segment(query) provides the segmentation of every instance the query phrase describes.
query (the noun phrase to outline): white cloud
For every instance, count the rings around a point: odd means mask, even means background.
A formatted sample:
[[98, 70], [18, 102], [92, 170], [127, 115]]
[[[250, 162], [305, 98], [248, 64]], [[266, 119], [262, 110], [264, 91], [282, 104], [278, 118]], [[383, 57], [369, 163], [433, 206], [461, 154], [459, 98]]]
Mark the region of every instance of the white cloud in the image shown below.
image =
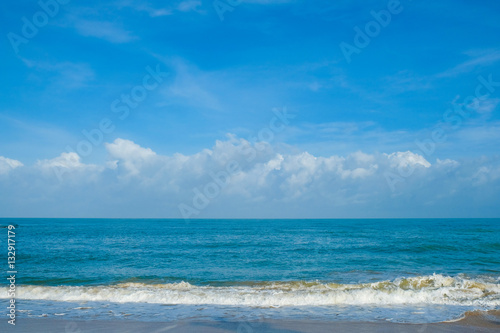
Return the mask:
[[167, 62], [172, 68], [175, 74], [174, 82], [166, 88], [163, 92], [168, 103], [178, 102], [192, 106], [217, 110], [221, 110], [221, 104], [217, 95], [213, 91], [218, 79], [215, 73], [205, 72], [201, 71], [195, 67], [179, 59], [167, 60]]
[[134, 9], [140, 11], [144, 11], [148, 13], [151, 17], [159, 17], [168, 16], [173, 14], [173, 11], [169, 9], [161, 8], [157, 9], [150, 6], [144, 5], [144, 3], [142, 3], [134, 7]]
[[471, 52], [467, 52], [468, 56], [472, 57], [472, 58], [444, 72], [437, 75], [437, 77], [453, 77], [465, 73], [469, 72], [477, 68], [488, 66], [500, 61], [500, 50], [493, 49], [491, 50], [483, 50]]
[[497, 181], [500, 177], [500, 167], [498, 166], [494, 166], [487, 165], [483, 166], [479, 166], [474, 174], [473, 173], [472, 180], [474, 185], [476, 186], [480, 185], [484, 185]]
[[36, 70], [37, 73], [42, 73], [45, 80], [51, 77], [52, 84], [57, 87], [52, 88], [57, 90], [66, 89], [71, 89], [84, 87], [89, 82], [95, 78], [95, 74], [91, 66], [85, 63], [77, 63], [67, 62], [53, 63], [41, 61], [35, 61], [24, 58], [22, 59], [26, 66]]
[[79, 18], [73, 18], [69, 21], [82, 36], [90, 37], [94, 37], [106, 40], [113, 43], [127, 43], [137, 38], [131, 34], [133, 33], [126, 30], [116, 23], [103, 21], [81, 19]]
[[95, 165], [82, 163], [79, 154], [72, 152], [64, 152], [59, 156], [52, 159], [47, 159], [36, 161], [35, 168], [40, 170], [43, 176], [49, 176], [49, 179], [53, 178], [54, 176], [60, 180], [60, 181], [66, 179], [70, 175], [72, 176], [72, 180], [75, 180], [75, 176], [77, 181], [85, 179], [78, 179], [78, 177], [95, 180], [104, 169], [104, 167]]
[[181, 12], [185, 13], [189, 12], [204, 13], [201, 8], [203, 3], [199, 0], [192, 0], [178, 1], [176, 2], [172, 1], [162, 4], [161, 3], [161, 7], [156, 7], [157, 4], [152, 4], [147, 2], [134, 0], [122, 0], [117, 4], [118, 8], [122, 8], [126, 7], [131, 8], [137, 11], [144, 12], [148, 13], [150, 17], [160, 17], [173, 15], [176, 13]]
[[412, 167], [420, 165], [428, 169], [431, 165], [423, 156], [408, 151], [406, 152], [396, 152], [386, 155], [390, 161], [392, 167], [397, 168], [403, 168]]
[[57, 167], [72, 169], [84, 167], [80, 160], [80, 156], [77, 153], [71, 152], [69, 153], [62, 153], [60, 156], [53, 159], [48, 159], [38, 161], [36, 165], [43, 169], [47, 169]]
[[[191, 155], [176, 154], [168, 156], [160, 155], [129, 140], [119, 139], [105, 145], [110, 158], [101, 165], [84, 164], [76, 153], [63, 153], [56, 158], [38, 161], [33, 167], [23, 167], [24, 173], [16, 172], [1, 178], [0, 182], [6, 193], [18, 193], [18, 197], [3, 195], [0, 199], [0, 208], [9, 208], [8, 202], [13, 201], [22, 206], [22, 197], [29, 192], [33, 204], [52, 201], [74, 208], [75, 216], [85, 216], [89, 210], [102, 211], [102, 216], [121, 217], [141, 216], [154, 217], [180, 217], [178, 205], [182, 203], [192, 205], [194, 193], [206, 191], [207, 186], [218, 187], [207, 208], [194, 217], [263, 217], [267, 216], [294, 217], [384, 216], [419, 216], [448, 209], [452, 205], [471, 208], [472, 202], [493, 206], [494, 197], [500, 195], [500, 162], [492, 159], [472, 160], [464, 163], [449, 159], [439, 159], [432, 165], [422, 156], [408, 151], [385, 154], [369, 154], [359, 151], [343, 156], [316, 156], [305, 151], [283, 152], [268, 144], [254, 144], [229, 134], [228, 139], [216, 142], [214, 146]], [[398, 168], [413, 166], [416, 172], [409, 176], [402, 177], [394, 193], [388, 184], [385, 175], [388, 171], [398, 175]], [[18, 161], [0, 158], [0, 171], [23, 165]], [[230, 163], [237, 163], [238, 169], [231, 177], [224, 176]], [[223, 187], [214, 178], [227, 179]], [[426, 206], [425, 212], [418, 208]], [[63, 176], [58, 178], [54, 176], [58, 173]], [[490, 193], [483, 198], [483, 192]]]
[[158, 155], [149, 148], [143, 148], [131, 141], [118, 138], [112, 143], [106, 143], [105, 146], [110, 155], [113, 160], [118, 160], [117, 165], [122, 164], [129, 174], [134, 175], [138, 174], [143, 166], [153, 163]]
[[456, 168], [460, 166], [460, 164], [459, 162], [454, 160], [448, 159], [443, 160], [437, 159], [436, 162], [437, 162], [437, 166], [451, 168]]
[[195, 0], [189, 0], [185, 1], [182, 1], [177, 7], [179, 11], [186, 12], [191, 11], [195, 11], [202, 5], [201, 1]]
[[22, 166], [24, 164], [19, 161], [12, 159], [7, 158], [2, 156], [0, 156], [0, 174], [6, 174], [12, 170]]
[[496, 98], [490, 98], [481, 100], [477, 98], [467, 106], [472, 109], [476, 112], [482, 114], [489, 114], [493, 112], [497, 107], [500, 103], [500, 99]]

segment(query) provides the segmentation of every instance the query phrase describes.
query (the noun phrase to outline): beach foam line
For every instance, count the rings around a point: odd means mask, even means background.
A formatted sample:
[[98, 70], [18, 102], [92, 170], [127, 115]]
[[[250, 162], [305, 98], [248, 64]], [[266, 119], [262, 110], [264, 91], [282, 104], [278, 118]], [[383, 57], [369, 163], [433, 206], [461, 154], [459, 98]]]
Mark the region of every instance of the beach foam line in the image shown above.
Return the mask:
[[[103, 301], [121, 303], [148, 303], [193, 305], [204, 304], [259, 307], [349, 305], [382, 305], [427, 304], [457, 305], [481, 307], [500, 307], [500, 284], [457, 277], [452, 277], [435, 274], [434, 275], [397, 279], [393, 281], [383, 281], [372, 283], [350, 284], [323, 283], [315, 281], [294, 281], [284, 282], [276, 281], [262, 282], [246, 285], [224, 286], [197, 286], [186, 282], [163, 284], [127, 283], [98, 286], [46, 286], [22, 285], [18, 287], [17, 298], [29, 300], [80, 301]], [[0, 298], [7, 298], [7, 288], [0, 290]]]

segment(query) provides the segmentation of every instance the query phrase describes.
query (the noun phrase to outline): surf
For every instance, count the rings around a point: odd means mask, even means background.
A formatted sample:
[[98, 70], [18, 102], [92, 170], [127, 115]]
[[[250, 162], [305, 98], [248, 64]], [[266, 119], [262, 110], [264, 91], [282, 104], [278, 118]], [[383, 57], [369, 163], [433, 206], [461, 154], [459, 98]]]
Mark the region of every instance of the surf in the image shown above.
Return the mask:
[[[382, 305], [386, 306], [399, 305], [416, 305], [420, 304], [473, 306], [479, 308], [492, 308], [500, 306], [500, 284], [481, 280], [435, 274], [434, 275], [400, 278], [390, 281], [354, 284], [345, 284], [315, 281], [269, 281], [221, 286], [199, 286], [186, 282], [155, 284], [128, 282], [109, 285], [87, 286], [57, 286], [19, 285], [17, 298], [29, 300], [45, 300], [74, 302], [89, 301], [124, 303], [148, 303], [178, 305], [198, 305], [202, 304], [257, 307], [316, 306], [355, 305]], [[7, 298], [7, 291], [4, 287], [0, 293], [0, 298]]]

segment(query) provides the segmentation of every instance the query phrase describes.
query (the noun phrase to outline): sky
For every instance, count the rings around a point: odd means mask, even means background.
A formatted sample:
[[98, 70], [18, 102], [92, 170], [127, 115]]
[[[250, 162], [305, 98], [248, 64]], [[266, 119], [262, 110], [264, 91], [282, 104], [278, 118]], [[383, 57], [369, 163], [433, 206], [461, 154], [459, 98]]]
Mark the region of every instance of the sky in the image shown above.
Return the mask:
[[0, 12], [0, 73], [0, 217], [215, 218], [327, 218], [500, 217], [500, 38], [500, 2], [483, 0], [402, 1], [200, 0], [143, 1], [134, 0], [98, 1], [43, 0], [6, 2]]

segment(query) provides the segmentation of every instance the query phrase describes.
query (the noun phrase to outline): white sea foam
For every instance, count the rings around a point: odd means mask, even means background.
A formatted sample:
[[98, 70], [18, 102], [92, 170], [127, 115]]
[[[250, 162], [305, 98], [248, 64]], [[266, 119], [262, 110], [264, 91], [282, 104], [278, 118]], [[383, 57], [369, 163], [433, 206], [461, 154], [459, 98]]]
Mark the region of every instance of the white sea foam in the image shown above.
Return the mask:
[[[438, 275], [425, 276], [362, 284], [342, 284], [298, 281], [292, 282], [262, 282], [245, 286], [195, 286], [186, 282], [167, 284], [126, 283], [103, 286], [18, 286], [17, 299], [67, 301], [102, 301], [122, 303], [126, 302], [193, 305], [205, 304], [259, 307], [294, 306], [362, 305], [390, 305], [433, 304], [490, 307], [500, 306], [500, 284], [463, 278]], [[7, 289], [0, 289], [0, 298], [7, 298]]]

